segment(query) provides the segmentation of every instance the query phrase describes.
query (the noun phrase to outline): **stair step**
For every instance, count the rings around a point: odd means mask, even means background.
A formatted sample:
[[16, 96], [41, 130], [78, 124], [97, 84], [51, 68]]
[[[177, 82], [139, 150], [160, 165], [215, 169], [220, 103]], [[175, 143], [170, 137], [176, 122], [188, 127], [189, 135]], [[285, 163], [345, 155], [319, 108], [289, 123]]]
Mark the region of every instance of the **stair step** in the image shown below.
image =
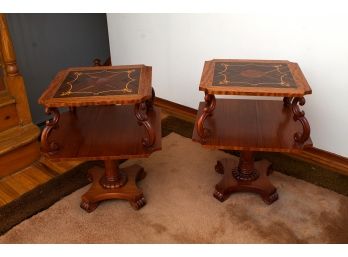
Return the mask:
[[77, 166], [83, 163], [82, 161], [53, 161], [49, 159], [42, 155], [39, 161], [45, 166], [50, 169], [60, 174], [62, 174], [66, 172], [66, 170], [68, 170], [72, 169]]
[[3, 95], [0, 95], [0, 108], [4, 106], [11, 105], [9, 104], [14, 104], [16, 103], [15, 99], [11, 96], [10, 96], [7, 94]]
[[40, 132], [39, 128], [35, 125], [31, 123], [23, 126], [16, 126], [0, 133], [0, 156], [32, 142], [36, 140], [37, 140], [38, 137]]
[[0, 95], [0, 133], [15, 126], [19, 125], [19, 120], [16, 107], [16, 102], [14, 98], [8, 95]]
[[71, 170], [84, 162], [73, 161], [65, 162], [54, 162], [49, 160], [42, 156], [40, 159], [35, 161], [30, 165], [20, 170], [15, 173], [2, 178], [0, 178], [0, 207], [13, 201], [17, 199], [26, 193], [47, 182], [53, 178], [58, 176]]
[[33, 164], [19, 171], [14, 174], [7, 176], [0, 180], [0, 206], [12, 201], [25, 193], [46, 182], [54, 177], [50, 173], [46, 172], [44, 168], [42, 168], [34, 163]]

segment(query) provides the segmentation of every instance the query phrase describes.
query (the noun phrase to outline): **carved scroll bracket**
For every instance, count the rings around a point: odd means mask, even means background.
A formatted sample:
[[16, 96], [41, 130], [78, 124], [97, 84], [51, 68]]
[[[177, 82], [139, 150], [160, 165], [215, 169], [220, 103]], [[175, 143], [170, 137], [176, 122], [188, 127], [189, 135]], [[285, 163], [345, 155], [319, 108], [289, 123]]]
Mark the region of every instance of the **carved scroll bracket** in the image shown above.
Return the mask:
[[46, 107], [44, 112], [48, 115], [52, 115], [53, 116], [51, 120], [46, 121], [45, 127], [42, 132], [41, 136], [41, 140], [42, 150], [47, 153], [51, 155], [55, 153], [59, 150], [59, 145], [55, 142], [50, 142], [48, 138], [53, 129], [58, 128], [58, 124], [60, 116], [60, 114], [58, 108], [50, 108]]
[[293, 98], [291, 97], [285, 97], [284, 96], [283, 101], [285, 107], [291, 106], [291, 102]]
[[147, 109], [149, 110], [153, 110], [153, 107], [155, 99], [155, 91], [153, 87], [152, 88], [152, 94], [151, 98], [146, 101]]
[[197, 132], [199, 136], [203, 139], [207, 137], [209, 134], [209, 133], [208, 129], [204, 128], [204, 123], [207, 117], [212, 115], [214, 110], [216, 106], [216, 100], [214, 95], [212, 94], [208, 94], [206, 91], [205, 93], [205, 97], [204, 99], [206, 104], [201, 115], [197, 121], [196, 128], [197, 126]]
[[293, 118], [296, 122], [298, 119], [301, 123], [303, 128], [303, 132], [297, 132], [294, 134], [294, 138], [296, 142], [303, 144], [309, 137], [310, 133], [310, 126], [308, 121], [305, 117], [305, 112], [300, 110], [299, 105], [303, 106], [305, 103], [306, 102], [304, 97], [295, 97], [292, 102], [291, 107], [292, 105], [292, 111], [294, 115]]
[[155, 139], [156, 137], [155, 132], [150, 122], [149, 121], [147, 113], [148, 111], [147, 103], [145, 102], [141, 102], [143, 103], [137, 103], [135, 106], [135, 110], [134, 108], [136, 118], [137, 118], [139, 125], [143, 125], [145, 128], [147, 135], [147, 137], [144, 137], [142, 142], [145, 147], [150, 147], [155, 143]]

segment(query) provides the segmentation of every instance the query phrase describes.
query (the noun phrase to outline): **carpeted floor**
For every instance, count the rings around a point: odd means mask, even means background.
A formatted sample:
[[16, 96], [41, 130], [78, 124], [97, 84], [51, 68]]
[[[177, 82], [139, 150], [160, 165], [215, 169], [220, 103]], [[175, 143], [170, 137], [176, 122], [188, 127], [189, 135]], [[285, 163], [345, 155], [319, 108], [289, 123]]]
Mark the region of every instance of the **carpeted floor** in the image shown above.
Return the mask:
[[[263, 158], [269, 160], [274, 168], [278, 171], [286, 175], [301, 179], [311, 183], [328, 189], [344, 195], [348, 196], [348, 176], [341, 174], [336, 170], [334, 170], [326, 166], [321, 165], [317, 163], [311, 163], [298, 159], [293, 156], [275, 152], [255, 152], [256, 159], [261, 159]], [[174, 132], [188, 138], [192, 137], [194, 124], [191, 122], [183, 120], [173, 116], [169, 116], [162, 120], [162, 136], [166, 136], [172, 132]], [[239, 157], [239, 151], [224, 150], [223, 151]]]
[[105, 201], [93, 212], [89, 214], [79, 208], [80, 196], [89, 188], [87, 186], [62, 199], [46, 210], [24, 221], [0, 237], [0, 243], [307, 243], [348, 243], [348, 221], [346, 217], [348, 210], [348, 197], [339, 194], [295, 178], [276, 172], [271, 175], [271, 180], [278, 189], [280, 199], [272, 205], [265, 205], [258, 195], [246, 193], [235, 194], [223, 203], [218, 202], [212, 195], [214, 186], [222, 177], [213, 170], [216, 160], [226, 157], [237, 158], [221, 151], [204, 149], [198, 144], [173, 132], [162, 140], [163, 150], [155, 153], [148, 159], [126, 161], [123, 166], [134, 162], [143, 165], [148, 175], [139, 185], [143, 188], [148, 204], [139, 211], [134, 211], [126, 201]]

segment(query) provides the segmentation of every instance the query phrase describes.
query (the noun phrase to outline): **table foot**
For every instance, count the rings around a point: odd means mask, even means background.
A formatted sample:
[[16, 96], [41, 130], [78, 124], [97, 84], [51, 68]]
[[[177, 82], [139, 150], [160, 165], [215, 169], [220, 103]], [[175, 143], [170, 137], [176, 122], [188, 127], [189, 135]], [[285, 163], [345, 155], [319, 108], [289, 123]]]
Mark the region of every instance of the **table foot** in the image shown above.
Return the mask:
[[270, 205], [271, 204], [279, 198], [278, 194], [276, 191], [268, 195], [263, 196], [262, 198], [265, 203]]
[[114, 199], [121, 199], [129, 201], [130, 205], [136, 210], [138, 210], [143, 207], [146, 203], [143, 193], [141, 189], [137, 187], [136, 182], [146, 177], [146, 173], [142, 167], [138, 165], [133, 165], [125, 168], [119, 169], [118, 174], [123, 174], [127, 177], [127, 182], [122, 185], [118, 187], [113, 187], [109, 188], [105, 187], [104, 182], [108, 179], [105, 179], [105, 170], [98, 166], [91, 168], [88, 172], [88, 178], [92, 180], [92, 184], [89, 190], [81, 197], [82, 199], [80, 207], [88, 212], [91, 212], [95, 210], [100, 202], [105, 200]]
[[[251, 192], [259, 194], [265, 203], [271, 204], [278, 199], [277, 189], [272, 185], [268, 177], [272, 170], [270, 161], [264, 160], [258, 161], [253, 163], [253, 167], [250, 171], [250, 177], [245, 176], [246, 173], [244, 172], [244, 176], [238, 176], [235, 174], [241, 174], [241, 161], [238, 163], [231, 159], [222, 159], [217, 162], [215, 169], [218, 173], [223, 173], [223, 178], [215, 187], [214, 197], [221, 202], [225, 201], [232, 193], [239, 192]], [[258, 174], [255, 177], [255, 171]]]
[[221, 202], [223, 202], [227, 199], [228, 195], [224, 195], [224, 194], [217, 190], [215, 190], [213, 196], [218, 200]]
[[92, 203], [86, 200], [82, 200], [80, 206], [83, 209], [87, 212], [89, 213], [93, 211], [98, 207], [99, 203], [99, 202]]
[[146, 201], [144, 197], [142, 195], [138, 200], [130, 201], [129, 201], [131, 205], [134, 210], [138, 210], [143, 207], [146, 203]]
[[221, 162], [222, 161], [217, 161], [217, 164], [215, 166], [215, 171], [220, 174], [224, 174], [224, 167]]

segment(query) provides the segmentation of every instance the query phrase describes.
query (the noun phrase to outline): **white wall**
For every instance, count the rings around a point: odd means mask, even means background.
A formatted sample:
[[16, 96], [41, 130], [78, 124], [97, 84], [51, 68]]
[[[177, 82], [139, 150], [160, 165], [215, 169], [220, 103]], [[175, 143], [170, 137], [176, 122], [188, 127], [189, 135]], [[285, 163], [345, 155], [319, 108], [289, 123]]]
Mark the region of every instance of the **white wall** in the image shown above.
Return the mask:
[[153, 84], [156, 90], [157, 96], [197, 109], [199, 101], [203, 101], [203, 93], [198, 91], [199, 83], [204, 61], [215, 58], [248, 59], [283, 59], [298, 62], [313, 90], [313, 94], [306, 97], [307, 102], [304, 108], [312, 128], [311, 137], [316, 147], [348, 157], [348, 99], [348, 16], [339, 15], [325, 16], [314, 15], [298, 16], [288, 14], [283, 16], [231, 14], [107, 14], [112, 63], [116, 64], [137, 64], [141, 63], [153, 66]]

